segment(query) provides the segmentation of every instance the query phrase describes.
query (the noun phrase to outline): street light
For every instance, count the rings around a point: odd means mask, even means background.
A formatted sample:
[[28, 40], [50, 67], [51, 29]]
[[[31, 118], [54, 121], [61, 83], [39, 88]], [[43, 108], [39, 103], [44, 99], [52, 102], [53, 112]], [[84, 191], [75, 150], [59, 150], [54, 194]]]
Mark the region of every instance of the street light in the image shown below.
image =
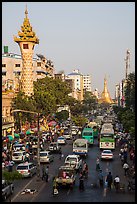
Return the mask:
[[16, 112], [24, 112], [28, 113], [37, 114], [38, 120], [38, 136], [37, 151], [37, 176], [39, 179], [40, 175], [40, 142], [39, 133], [40, 129], [39, 120], [40, 113], [39, 112], [27, 111], [28, 110], [14, 109], [16, 110], [12, 110], [11, 113]]

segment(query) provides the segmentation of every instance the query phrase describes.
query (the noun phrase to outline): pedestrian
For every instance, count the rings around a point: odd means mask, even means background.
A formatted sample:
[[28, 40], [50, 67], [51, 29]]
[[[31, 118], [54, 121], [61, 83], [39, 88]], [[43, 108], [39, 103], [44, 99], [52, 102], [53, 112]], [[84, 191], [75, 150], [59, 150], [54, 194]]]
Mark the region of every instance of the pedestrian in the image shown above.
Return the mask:
[[128, 163], [124, 163], [123, 168], [125, 172], [125, 177], [127, 174], [127, 170], [128, 172], [129, 167]]
[[79, 182], [79, 190], [84, 190], [84, 178], [82, 173], [80, 173]]
[[114, 178], [114, 185], [117, 193], [119, 191], [120, 187], [120, 179], [118, 175]]
[[99, 171], [100, 170], [99, 157], [97, 157], [96, 164], [96, 171]]
[[44, 180], [45, 176], [45, 165], [42, 165], [42, 180]]
[[85, 162], [83, 166], [83, 176], [86, 178], [88, 178], [88, 166], [86, 162]]
[[13, 168], [13, 165], [9, 159], [8, 166], [8, 171], [11, 172], [12, 172]]
[[113, 178], [111, 172], [109, 172], [106, 179], [107, 185], [110, 190], [111, 190], [111, 186], [113, 181]]
[[61, 149], [60, 148], [59, 155], [59, 159], [61, 160], [64, 156]]
[[99, 179], [99, 183], [100, 187], [103, 187], [104, 182], [103, 179], [103, 173], [101, 169], [100, 168], [98, 177]]
[[56, 177], [53, 177], [53, 193], [52, 191], [53, 195], [57, 195], [58, 194], [58, 190], [57, 186]]
[[49, 166], [47, 166], [45, 170], [46, 183], [47, 181], [48, 183], [49, 173]]

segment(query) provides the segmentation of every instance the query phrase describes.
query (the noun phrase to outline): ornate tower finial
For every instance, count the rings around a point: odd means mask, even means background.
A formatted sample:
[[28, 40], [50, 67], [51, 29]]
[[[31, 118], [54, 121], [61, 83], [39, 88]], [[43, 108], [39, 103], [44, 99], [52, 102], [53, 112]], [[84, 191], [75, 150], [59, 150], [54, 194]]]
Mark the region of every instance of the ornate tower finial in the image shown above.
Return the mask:
[[27, 4], [26, 5], [25, 14], [27, 19], [28, 18], [27, 14], [28, 16]]

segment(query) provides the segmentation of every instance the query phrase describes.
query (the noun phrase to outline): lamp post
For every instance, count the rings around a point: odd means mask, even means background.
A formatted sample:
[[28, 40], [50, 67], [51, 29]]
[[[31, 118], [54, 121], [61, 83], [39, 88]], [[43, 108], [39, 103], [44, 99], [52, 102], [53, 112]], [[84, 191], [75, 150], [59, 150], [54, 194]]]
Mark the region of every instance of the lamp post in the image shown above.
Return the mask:
[[25, 110], [17, 109], [16, 110], [12, 110], [11, 113], [14, 112], [24, 112], [28, 113], [37, 114], [38, 120], [38, 136], [37, 151], [37, 177], [40, 178], [40, 130], [39, 119], [40, 113], [38, 112], [29, 111]]

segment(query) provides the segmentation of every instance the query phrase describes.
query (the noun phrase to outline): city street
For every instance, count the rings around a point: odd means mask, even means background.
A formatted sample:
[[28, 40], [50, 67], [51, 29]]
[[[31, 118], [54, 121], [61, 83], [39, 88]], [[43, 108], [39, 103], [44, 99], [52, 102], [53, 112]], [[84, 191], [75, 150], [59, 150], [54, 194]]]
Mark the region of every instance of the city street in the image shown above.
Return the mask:
[[[27, 178], [20, 181], [16, 181], [14, 195], [13, 193], [11, 202], [135, 202], [135, 192], [128, 192], [126, 188], [124, 192], [120, 192], [116, 193], [113, 187], [111, 191], [107, 191], [105, 194], [105, 190], [100, 188], [98, 182], [98, 174], [96, 171], [96, 158], [100, 155], [100, 151], [97, 143], [97, 139], [95, 139], [95, 144], [89, 148], [88, 158], [84, 159], [87, 163], [89, 167], [89, 174], [88, 179], [84, 179], [85, 188], [84, 192], [79, 190], [79, 175], [77, 174], [76, 182], [72, 191], [68, 188], [59, 188], [59, 194], [55, 196], [52, 195], [52, 178], [56, 175], [58, 171], [58, 167], [63, 164], [65, 158], [68, 154], [72, 154], [72, 141], [67, 139], [67, 144], [64, 146], [62, 146], [62, 152], [64, 155], [64, 159], [63, 157], [61, 161], [59, 158], [59, 154], [54, 154], [54, 161], [49, 164], [49, 182], [47, 183], [44, 181], [38, 181], [36, 175], [32, 178]], [[121, 162], [119, 156], [119, 148], [117, 147], [114, 151], [114, 161], [100, 161], [100, 166], [103, 171], [106, 175], [108, 171], [112, 171], [113, 179], [117, 175], [119, 175], [121, 182], [127, 186], [127, 179], [124, 175], [124, 171], [122, 168]], [[34, 194], [25, 194], [21, 195], [21, 193], [26, 188], [35, 189], [38, 191]], [[92, 184], [97, 184], [97, 186], [92, 186]]]

